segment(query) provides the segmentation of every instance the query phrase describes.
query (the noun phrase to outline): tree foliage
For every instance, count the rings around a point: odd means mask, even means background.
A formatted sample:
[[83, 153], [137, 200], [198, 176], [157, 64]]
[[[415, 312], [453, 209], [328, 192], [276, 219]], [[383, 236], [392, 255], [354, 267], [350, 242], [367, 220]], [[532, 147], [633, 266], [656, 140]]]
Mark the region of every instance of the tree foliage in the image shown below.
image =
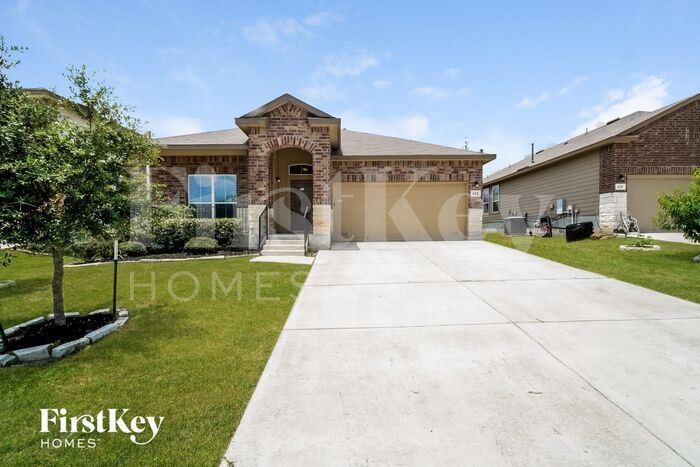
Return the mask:
[[0, 241], [22, 247], [35, 247], [51, 250], [54, 256], [54, 312], [58, 321], [63, 323], [62, 274], [62, 259], [64, 248], [79, 238], [88, 235], [99, 237], [115, 237], [127, 233], [130, 209], [130, 173], [134, 168], [153, 163], [158, 158], [159, 146], [148, 133], [140, 133], [140, 122], [132, 116], [132, 110], [117, 101], [112, 90], [86, 71], [85, 67], [69, 67], [65, 75], [70, 85], [70, 97], [45, 99], [29, 96], [17, 82], [8, 79], [7, 72], [19, 63], [12, 56], [23, 49], [7, 46], [0, 36]]
[[664, 229], [671, 230], [679, 230], [683, 232], [685, 237], [700, 243], [700, 169], [696, 169], [689, 188], [687, 192], [676, 191], [675, 193], [667, 194], [663, 194], [658, 198], [658, 202], [661, 209], [655, 220], [656, 225]]

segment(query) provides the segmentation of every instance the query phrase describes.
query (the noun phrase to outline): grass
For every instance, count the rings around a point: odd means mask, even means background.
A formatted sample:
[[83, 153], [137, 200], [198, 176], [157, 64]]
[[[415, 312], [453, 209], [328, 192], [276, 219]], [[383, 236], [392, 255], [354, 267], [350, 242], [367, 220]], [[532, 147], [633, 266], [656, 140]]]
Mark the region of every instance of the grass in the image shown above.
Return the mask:
[[[132, 318], [122, 330], [76, 354], [51, 365], [0, 369], [0, 456], [3, 465], [103, 465], [107, 464], [142, 465], [218, 465], [251, 395], [309, 268], [305, 266], [249, 262], [247, 257], [222, 260], [127, 264], [120, 265], [118, 304], [130, 308]], [[101, 439], [94, 449], [60, 448], [41, 448], [40, 439], [71, 436], [57, 433], [40, 434], [40, 408], [67, 408], [70, 415], [93, 414], [109, 408], [129, 408], [131, 416], [149, 415], [166, 417], [156, 439], [144, 447], [132, 444], [127, 435], [107, 433], [81, 436]], [[15, 287], [0, 289], [0, 321], [6, 327], [49, 312], [51, 304], [50, 279], [52, 271], [50, 257], [18, 253], [9, 267], [0, 267], [0, 279], [15, 279]], [[67, 311], [86, 312], [111, 305], [112, 266], [65, 268], [65, 299]], [[237, 285], [226, 296], [222, 286], [216, 287], [216, 297], [212, 296], [212, 275], [226, 287], [240, 272], [241, 298], [237, 298]], [[155, 283], [155, 301], [149, 286], [131, 288], [130, 281], [137, 285]], [[195, 280], [199, 282], [198, 290], [191, 300], [182, 300], [193, 293]]]
[[661, 247], [661, 251], [619, 251], [619, 246], [632, 241], [619, 238], [603, 240], [585, 240], [569, 243], [562, 237], [547, 238], [533, 237], [507, 237], [501, 234], [485, 234], [485, 240], [504, 246], [518, 249], [534, 255], [631, 283], [691, 301], [700, 303], [700, 264], [692, 262], [693, 257], [700, 254], [700, 245], [655, 241]]

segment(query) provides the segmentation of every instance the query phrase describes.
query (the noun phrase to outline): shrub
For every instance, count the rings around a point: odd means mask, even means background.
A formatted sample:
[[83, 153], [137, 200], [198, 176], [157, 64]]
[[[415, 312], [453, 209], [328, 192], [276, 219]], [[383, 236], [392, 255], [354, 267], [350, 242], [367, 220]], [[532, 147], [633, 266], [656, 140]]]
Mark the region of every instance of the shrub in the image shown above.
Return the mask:
[[216, 252], [219, 246], [216, 240], [206, 237], [194, 237], [185, 244], [184, 248], [184, 252], [197, 254], [206, 253]]
[[642, 235], [638, 235], [638, 236], [631, 239], [628, 243], [630, 246], [644, 248], [653, 246], [654, 242], [652, 238], [647, 236]]
[[224, 248], [234, 248], [243, 237], [243, 220], [231, 218], [215, 219], [173, 218], [164, 220], [153, 227], [154, 239], [154, 247], [165, 251], [176, 252], [182, 251], [186, 243], [194, 237], [206, 237], [214, 239]]
[[227, 248], [234, 248], [238, 246], [244, 235], [244, 225], [242, 219], [234, 218], [224, 218], [220, 219], [216, 219], [215, 226], [215, 238], [222, 247]]
[[700, 169], [697, 169], [694, 174], [691, 183], [687, 192], [677, 191], [671, 194], [663, 194], [659, 196], [658, 203], [661, 209], [654, 221], [656, 225], [664, 229], [671, 230], [679, 230], [683, 232], [685, 237], [696, 242], [700, 242]]
[[127, 242], [120, 243], [119, 247], [122, 254], [128, 257], [133, 257], [142, 256], [146, 254], [147, 250], [144, 244], [140, 242], [136, 241], [125, 241]]
[[74, 255], [82, 262], [87, 262], [108, 260], [113, 257], [113, 241], [109, 240], [99, 239], [90, 237], [88, 239], [74, 243], [71, 248]]

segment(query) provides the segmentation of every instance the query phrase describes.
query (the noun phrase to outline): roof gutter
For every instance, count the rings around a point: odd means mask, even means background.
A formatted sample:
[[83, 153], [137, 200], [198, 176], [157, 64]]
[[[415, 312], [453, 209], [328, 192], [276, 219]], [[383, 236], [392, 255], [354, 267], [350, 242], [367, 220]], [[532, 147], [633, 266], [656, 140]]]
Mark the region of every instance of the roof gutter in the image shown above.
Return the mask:
[[164, 150], [173, 149], [195, 150], [202, 149], [242, 149], [247, 150], [249, 145], [245, 144], [169, 144], [163, 144]]
[[331, 161], [358, 160], [441, 160], [474, 160], [491, 161], [496, 159], [496, 155], [483, 153], [484, 154], [464, 155], [407, 155], [403, 154], [389, 155], [336, 155], [331, 157]]

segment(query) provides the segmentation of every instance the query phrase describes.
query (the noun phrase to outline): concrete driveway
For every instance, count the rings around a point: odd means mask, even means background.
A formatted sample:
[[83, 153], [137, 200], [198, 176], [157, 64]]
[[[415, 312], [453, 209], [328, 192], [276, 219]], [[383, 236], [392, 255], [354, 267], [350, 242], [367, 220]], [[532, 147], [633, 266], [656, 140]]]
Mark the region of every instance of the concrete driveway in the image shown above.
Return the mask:
[[350, 243], [342, 249], [320, 252], [223, 460], [238, 465], [565, 465], [598, 464], [675, 465], [700, 464], [700, 306], [695, 304], [485, 242]]

